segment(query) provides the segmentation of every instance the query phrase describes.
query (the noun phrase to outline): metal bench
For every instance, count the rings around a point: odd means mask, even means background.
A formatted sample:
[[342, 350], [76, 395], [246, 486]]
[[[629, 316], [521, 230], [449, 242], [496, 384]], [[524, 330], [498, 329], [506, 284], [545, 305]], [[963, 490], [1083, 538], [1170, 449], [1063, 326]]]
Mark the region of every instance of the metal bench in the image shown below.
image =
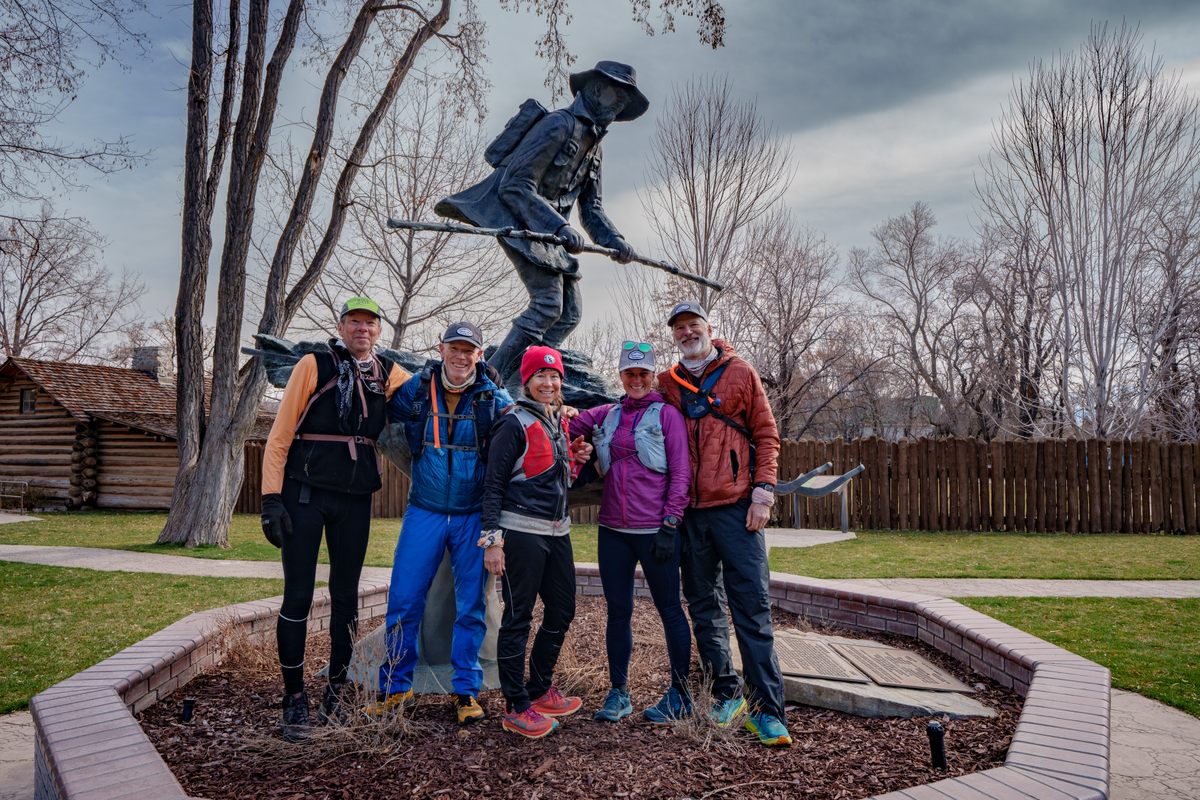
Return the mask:
[[15, 501], [15, 506], [13, 510], [23, 513], [25, 509], [24, 505], [25, 499], [28, 495], [29, 481], [11, 480], [0, 480], [0, 509], [5, 509], [7, 499]]
[[841, 532], [848, 532], [848, 494], [846, 489], [851, 479], [866, 469], [862, 463], [845, 473], [835, 476], [827, 476], [823, 474], [832, 468], [832, 462], [827, 462], [788, 482], [777, 484], [776, 495], [792, 495], [793, 521], [800, 519], [800, 497], [817, 498], [824, 497], [837, 491], [840, 495], [841, 505]]

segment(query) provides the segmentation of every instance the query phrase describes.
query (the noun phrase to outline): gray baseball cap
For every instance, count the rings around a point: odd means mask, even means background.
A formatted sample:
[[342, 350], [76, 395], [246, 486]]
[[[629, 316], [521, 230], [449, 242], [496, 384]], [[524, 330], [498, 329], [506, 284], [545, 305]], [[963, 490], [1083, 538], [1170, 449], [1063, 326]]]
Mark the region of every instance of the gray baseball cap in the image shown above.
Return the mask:
[[462, 341], [470, 343], [479, 348], [483, 348], [483, 338], [481, 330], [477, 326], [472, 323], [463, 321], [453, 323], [449, 326], [441, 339], [442, 343], [447, 343], [455, 341]]
[[656, 368], [654, 352], [652, 345], [646, 342], [624, 341], [620, 354], [618, 368], [619, 372], [629, 369], [645, 369], [653, 372]]
[[678, 316], [687, 313], [693, 314], [706, 321], [709, 319], [706, 311], [698, 302], [689, 300], [678, 303], [673, 307], [668, 317], [667, 322], [668, 326], [672, 325]]

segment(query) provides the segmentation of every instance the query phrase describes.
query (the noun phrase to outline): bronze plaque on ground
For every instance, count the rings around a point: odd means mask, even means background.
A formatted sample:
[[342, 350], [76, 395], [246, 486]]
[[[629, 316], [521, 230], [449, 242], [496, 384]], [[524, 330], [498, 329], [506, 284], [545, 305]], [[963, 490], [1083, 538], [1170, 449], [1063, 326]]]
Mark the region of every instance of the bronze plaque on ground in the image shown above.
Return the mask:
[[836, 653], [829, 644], [815, 639], [781, 635], [775, 637], [775, 647], [780, 666], [781, 672], [786, 675], [866, 683], [871, 681], [845, 659]]
[[877, 645], [857, 645], [837, 643], [831, 646], [879, 685], [940, 691], [973, 692], [971, 688], [915, 653], [901, 649]]

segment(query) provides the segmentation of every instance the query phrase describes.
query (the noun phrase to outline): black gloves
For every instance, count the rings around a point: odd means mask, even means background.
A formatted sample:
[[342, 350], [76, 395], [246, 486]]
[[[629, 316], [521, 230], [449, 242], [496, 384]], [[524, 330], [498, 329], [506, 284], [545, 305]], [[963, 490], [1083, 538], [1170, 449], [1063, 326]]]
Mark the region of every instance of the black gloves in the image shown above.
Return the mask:
[[562, 226], [556, 231], [556, 235], [564, 240], [562, 245], [567, 252], [574, 254], [581, 253], [586, 243], [581, 234], [568, 224]]
[[657, 561], [664, 562], [674, 557], [675, 551], [675, 541], [679, 528], [663, 523], [654, 535], [652, 546], [652, 554]]
[[291, 536], [292, 530], [292, 522], [283, 504], [281, 494], [276, 493], [262, 495], [262, 504], [261, 521], [264, 534], [267, 540], [277, 548], [281, 548], [285, 539]]
[[625, 240], [621, 239], [613, 247], [617, 252], [615, 259], [618, 263], [627, 264], [634, 260], [636, 254], [633, 249]]

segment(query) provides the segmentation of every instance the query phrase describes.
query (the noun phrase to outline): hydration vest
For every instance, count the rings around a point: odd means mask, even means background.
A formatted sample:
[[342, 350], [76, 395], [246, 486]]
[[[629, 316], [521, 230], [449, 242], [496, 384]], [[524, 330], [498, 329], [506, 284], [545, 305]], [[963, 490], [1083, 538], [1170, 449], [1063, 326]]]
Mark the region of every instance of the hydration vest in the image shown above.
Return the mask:
[[564, 420], [561, 428], [553, 434], [547, 433], [544, 420], [519, 403], [510, 413], [515, 415], [520, 422], [524, 431], [526, 445], [524, 450], [514, 463], [510, 477], [512, 481], [525, 481], [548, 472], [558, 464], [565, 465], [569, 474], [571, 460], [568, 447], [569, 441]]
[[[665, 442], [661, 421], [662, 402], [654, 402], [649, 405], [636, 423], [633, 432], [637, 457], [641, 464], [652, 471], [665, 474], [668, 470]], [[604, 476], [609, 470], [612, 463], [611, 444], [619, 426], [622, 411], [621, 404], [617, 403], [608, 412], [600, 426], [594, 426], [593, 443], [596, 453], [599, 473]]]
[[[412, 403], [411, 415], [404, 422], [405, 435], [414, 462], [418, 461], [426, 446], [452, 450], [466, 450], [479, 452], [481, 459], [486, 460], [487, 446], [490, 432], [495, 419], [494, 390], [484, 389], [471, 393], [467, 413], [447, 413], [440, 411], [436, 398], [440, 388], [435, 384], [433, 363], [427, 363], [420, 372], [420, 383]], [[459, 445], [441, 441], [440, 426], [441, 418], [451, 421], [472, 420], [474, 424], [474, 445]], [[463, 397], [456, 408], [456, 412], [463, 412]], [[483, 370], [477, 367], [477, 382]], [[426, 424], [432, 416], [433, 425]]]
[[746, 427], [730, 418], [719, 410], [721, 399], [713, 394], [713, 389], [729, 364], [728, 360], [708, 374], [698, 386], [680, 374], [681, 364], [675, 364], [669, 371], [669, 375], [680, 387], [681, 410], [688, 419], [697, 420], [709, 415], [713, 416], [746, 438], [749, 451], [749, 471], [752, 477], [756, 470], [757, 459], [756, 444], [752, 435]]
[[285, 467], [285, 476], [313, 486], [353, 494], [369, 494], [381, 487], [379, 459], [375, 444], [386, 423], [387, 386], [390, 364], [376, 355], [372, 371], [366, 375], [354, 366], [349, 415], [344, 418], [339, 415], [336, 402], [339, 365], [350, 356], [332, 344], [325, 353], [314, 352], [317, 365], [317, 386], [297, 424]]

